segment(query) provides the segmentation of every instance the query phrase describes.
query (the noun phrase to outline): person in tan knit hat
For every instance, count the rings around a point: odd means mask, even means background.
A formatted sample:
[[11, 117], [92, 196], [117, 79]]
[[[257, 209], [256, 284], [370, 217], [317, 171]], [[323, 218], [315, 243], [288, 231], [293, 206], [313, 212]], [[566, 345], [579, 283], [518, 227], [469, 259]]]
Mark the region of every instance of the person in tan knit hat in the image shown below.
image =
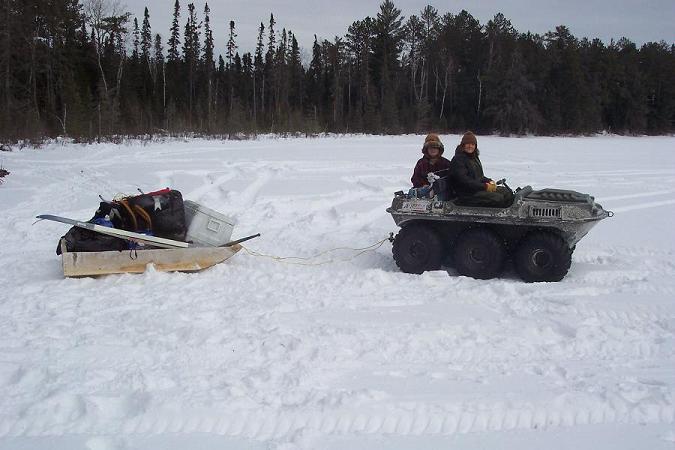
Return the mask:
[[414, 169], [411, 181], [414, 188], [421, 188], [423, 192], [421, 196], [426, 196], [431, 188], [428, 178], [428, 174], [434, 172], [449, 169], [450, 165], [450, 161], [443, 157], [444, 147], [438, 134], [431, 133], [426, 136], [422, 149], [423, 157], [418, 160]]
[[465, 205], [503, 207], [510, 205], [513, 200], [513, 194], [509, 189], [502, 186], [497, 186], [492, 179], [485, 177], [479, 155], [476, 135], [468, 130], [462, 137], [460, 144], [456, 147], [455, 154], [450, 164], [450, 179], [453, 187], [458, 197], [457, 204]]

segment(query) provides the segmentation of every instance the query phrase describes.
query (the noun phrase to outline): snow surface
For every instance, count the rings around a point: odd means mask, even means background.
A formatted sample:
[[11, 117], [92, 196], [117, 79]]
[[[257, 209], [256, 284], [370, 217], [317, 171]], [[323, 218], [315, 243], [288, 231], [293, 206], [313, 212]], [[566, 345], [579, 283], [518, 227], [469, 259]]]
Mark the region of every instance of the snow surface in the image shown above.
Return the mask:
[[[0, 449], [92, 449], [385, 448], [674, 449], [675, 381], [675, 137], [512, 138], [479, 137], [483, 162], [489, 177], [507, 177], [512, 186], [557, 187], [590, 193], [616, 216], [601, 223], [577, 245], [569, 275], [560, 283], [524, 284], [510, 271], [501, 279], [481, 281], [459, 276], [451, 269], [414, 276], [397, 271], [388, 241], [371, 253], [340, 249], [310, 260], [276, 260], [241, 252], [227, 262], [197, 274], [148, 273], [65, 280], [54, 248], [67, 226], [49, 222], [33, 224], [35, 214], [50, 213], [88, 220], [102, 196], [171, 186], [183, 191], [184, 197], [238, 218], [235, 237], [261, 232], [263, 236], [244, 245], [252, 251], [278, 256], [310, 256], [337, 247], [362, 248], [384, 239], [396, 227], [386, 211], [395, 190], [408, 188], [413, 166], [420, 155], [421, 136], [383, 137], [356, 136], [313, 139], [262, 139], [251, 141], [188, 140], [114, 146], [58, 144], [0, 155], [10, 173], [0, 191]], [[441, 136], [451, 151], [459, 136]]]

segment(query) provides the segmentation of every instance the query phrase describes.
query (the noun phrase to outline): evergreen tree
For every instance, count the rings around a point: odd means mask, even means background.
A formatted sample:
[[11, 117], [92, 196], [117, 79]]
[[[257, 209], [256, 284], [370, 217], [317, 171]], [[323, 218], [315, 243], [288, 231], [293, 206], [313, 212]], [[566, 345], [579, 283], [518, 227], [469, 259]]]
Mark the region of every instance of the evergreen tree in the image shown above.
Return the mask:
[[147, 6], [144, 11], [144, 17], [142, 25], [141, 34], [141, 60], [145, 63], [147, 68], [149, 68], [151, 56], [150, 51], [152, 47], [152, 35], [151, 28], [149, 20], [149, 12]]
[[234, 102], [234, 74], [238, 73], [233, 63], [236, 55], [237, 46], [236, 44], [235, 21], [229, 21], [229, 35], [226, 50], [227, 48], [227, 67], [229, 91], [229, 96], [230, 114], [232, 114]]
[[204, 20], [203, 24], [204, 28], [204, 44], [202, 50], [203, 56], [203, 60], [206, 67], [207, 71], [211, 72], [214, 68], [214, 43], [212, 30], [210, 24], [210, 9], [207, 2], [204, 8]]
[[277, 123], [281, 123], [283, 119], [282, 116], [283, 110], [288, 110], [288, 82], [288, 77], [286, 60], [287, 52], [288, 38], [286, 30], [282, 28], [281, 38], [278, 47], [276, 48], [273, 62], [274, 72], [274, 84], [273, 89], [276, 106], [275, 113]]
[[657, 43], [653, 42], [644, 44], [640, 50], [640, 59], [639, 66], [644, 74], [644, 88], [646, 96], [646, 108], [647, 132], [654, 134], [667, 133], [675, 122], [675, 83], [673, 83], [673, 75], [675, 75], [675, 59], [673, 58], [675, 46], [669, 48], [665, 41]]
[[237, 35], [235, 31], [235, 22], [230, 20], [229, 25], [229, 30], [228, 39], [226, 47], [228, 66], [232, 66], [234, 56], [238, 47], [236, 44], [236, 39]]
[[137, 18], [134, 18], [133, 25], [133, 45], [132, 58], [135, 63], [139, 60], [140, 34]]
[[[254, 68], [253, 79], [253, 111], [254, 123], [257, 125], [258, 98], [265, 98], [261, 95], [264, 88], [264, 79], [263, 40], [264, 32], [265, 28], [262, 22], [260, 24], [255, 53], [253, 64]], [[261, 101], [261, 106], [264, 113], [264, 105]], [[255, 88], [257, 84], [259, 87]], [[260, 91], [260, 97], [258, 94]]]
[[243, 70], [241, 57], [237, 51], [232, 59], [232, 62], [228, 68], [230, 89], [230, 107], [228, 117], [228, 134], [230, 137], [241, 131], [245, 128], [245, 121], [244, 112], [240, 100], [234, 95], [235, 87], [241, 85], [243, 77]]
[[268, 43], [266, 57], [266, 61], [272, 61], [274, 57], [274, 53], [276, 48], [276, 36], [274, 28], [276, 24], [273, 14], [270, 14], [270, 17], [268, 29]]
[[[506, 78], [509, 78], [509, 72], [511, 81], [518, 79], [522, 80], [527, 79], [527, 74], [516, 71], [525, 70], [525, 61], [521, 53], [515, 56], [517, 38], [517, 34], [510, 21], [503, 14], [499, 13], [485, 25], [485, 35], [487, 42], [486, 60], [482, 74], [482, 102], [484, 106], [485, 117], [489, 120], [483, 122], [483, 128], [490, 129], [495, 127], [495, 121], [505, 124], [510, 122], [499, 118], [501, 112], [494, 109], [503, 104], [505, 90], [507, 85]], [[504, 128], [497, 126], [504, 133], [520, 132], [509, 127]], [[532, 89], [536, 87], [532, 81]]]
[[378, 129], [376, 118], [372, 86], [371, 58], [374, 34], [374, 22], [372, 18], [368, 17], [361, 21], [356, 21], [349, 27], [346, 39], [346, 45], [354, 68], [355, 78], [354, 82], [356, 94], [355, 103], [350, 119], [353, 123], [353, 127], [359, 130], [374, 132]]
[[[301, 60], [300, 50], [298, 42], [294, 34], [290, 34], [291, 38], [291, 42], [287, 59], [289, 68], [289, 74], [290, 78], [289, 82], [290, 88], [289, 96], [290, 107], [295, 111], [302, 111], [303, 107], [304, 72]], [[301, 124], [297, 122], [296, 127], [300, 126]]]
[[241, 57], [241, 71], [236, 90], [238, 96], [243, 104], [245, 105], [249, 119], [252, 119], [252, 108], [251, 99], [248, 93], [252, 92], [253, 74], [253, 59], [251, 53], [247, 52]]
[[532, 98], [535, 93], [535, 85], [527, 77], [523, 60], [520, 51], [516, 50], [512, 53], [510, 63], [503, 77], [495, 88], [494, 102], [485, 109], [485, 114], [492, 119], [496, 128], [504, 134], [514, 133], [522, 135], [528, 132], [536, 131], [541, 122], [541, 117]]
[[420, 18], [424, 27], [423, 33], [422, 58], [423, 59], [420, 76], [421, 80], [420, 93], [416, 96], [427, 105], [430, 105], [430, 101], [431, 93], [430, 89], [431, 83], [431, 76], [433, 63], [437, 58], [437, 46], [439, 31], [439, 22], [438, 11], [433, 7], [429, 5], [421, 11]]
[[[153, 73], [155, 81], [154, 82], [156, 86], [160, 86], [160, 90], [155, 90], [155, 100], [160, 106], [159, 111], [162, 116], [166, 107], [166, 83], [165, 62], [163, 52], [163, 48], [161, 36], [156, 33], [154, 41], [153, 64], [154, 69]], [[161, 96], [157, 93], [161, 91]]]
[[613, 131], [625, 133], [639, 133], [647, 128], [647, 114], [644, 76], [640, 70], [640, 63], [638, 51], [634, 43], [623, 37], [615, 44], [610, 46], [609, 51], [610, 57], [614, 62], [610, 91], [610, 100], [608, 106]]
[[172, 63], [179, 61], [179, 50], [178, 50], [180, 43], [180, 28], [179, 24], [180, 12], [180, 7], [179, 0], [175, 0], [173, 18], [172, 25], [170, 31], [170, 38], [168, 42], [169, 47], [168, 54], [168, 61]]
[[398, 132], [398, 112], [396, 87], [397, 87], [397, 76], [399, 69], [399, 55], [402, 51], [404, 30], [402, 23], [404, 18], [391, 0], [385, 0], [381, 5], [375, 21], [375, 33], [373, 45], [373, 70], [374, 78], [378, 84], [379, 102], [382, 113], [382, 118], [385, 132]]
[[341, 38], [336, 37], [333, 43], [328, 45], [328, 60], [330, 87], [332, 106], [331, 104], [332, 119], [331, 128], [334, 130], [340, 130], [343, 126], [343, 74], [344, 44]]
[[188, 87], [188, 125], [190, 129], [192, 128], [196, 90], [195, 82], [197, 65], [198, 65], [200, 53], [199, 34], [200, 25], [197, 21], [194, 3], [188, 4], [188, 17], [184, 29], [183, 58], [187, 73]]
[[214, 126], [214, 114], [213, 75], [215, 67], [214, 64], [214, 45], [213, 36], [210, 24], [210, 9], [207, 2], [204, 8], [204, 44], [202, 49], [207, 87], [206, 97], [207, 111], [207, 127], [210, 131]]
[[312, 50], [312, 58], [307, 73], [307, 92], [310, 109], [311, 128], [317, 131], [322, 120], [321, 114], [322, 112], [321, 107], [323, 103], [324, 92], [323, 73], [323, 62], [321, 53], [321, 49], [315, 34]]
[[483, 95], [482, 76], [484, 71], [485, 49], [485, 42], [479, 22], [470, 14], [463, 9], [457, 16], [447, 15], [443, 17], [442, 34], [441, 40], [448, 39], [444, 45], [446, 66], [443, 71], [443, 92], [448, 104], [442, 101], [439, 117], [446, 120], [451, 129], [481, 129], [480, 118]]
[[270, 14], [270, 18], [268, 28], [268, 44], [265, 59], [265, 76], [263, 80], [262, 93], [262, 100], [263, 108], [269, 107], [269, 111], [273, 113], [275, 109], [274, 99], [273, 97], [276, 74], [274, 66], [274, 58], [276, 47], [276, 34], [274, 28], [276, 23], [273, 14]]
[[406, 123], [414, 123], [416, 130], [423, 131], [429, 128], [430, 124], [430, 109], [428, 103], [423, 97], [425, 80], [424, 57], [425, 23], [418, 17], [412, 14], [409, 18], [405, 25], [404, 40], [407, 51], [402, 64], [407, 67], [407, 72], [408, 84], [406, 88], [407, 93], [405, 101], [408, 107], [404, 109], [410, 111], [407, 115]]
[[[548, 84], [551, 90], [545, 115], [548, 119], [550, 130], [557, 133], [569, 130], [576, 132], [590, 132], [597, 131], [594, 125], [599, 123], [599, 111], [594, 106], [586, 75], [581, 63], [579, 42], [565, 26], [558, 26], [554, 32], [549, 32], [544, 36], [547, 42], [550, 65]], [[591, 115], [592, 111], [596, 115]]]
[[146, 6], [144, 13], [144, 17], [140, 33], [140, 52], [138, 64], [134, 68], [136, 73], [138, 98], [139, 102], [138, 108], [141, 119], [140, 126], [142, 129], [145, 122], [151, 130], [154, 126], [154, 115], [152, 101], [155, 75], [153, 73], [153, 68], [151, 59], [152, 39], [152, 35], [149, 17], [149, 12]]

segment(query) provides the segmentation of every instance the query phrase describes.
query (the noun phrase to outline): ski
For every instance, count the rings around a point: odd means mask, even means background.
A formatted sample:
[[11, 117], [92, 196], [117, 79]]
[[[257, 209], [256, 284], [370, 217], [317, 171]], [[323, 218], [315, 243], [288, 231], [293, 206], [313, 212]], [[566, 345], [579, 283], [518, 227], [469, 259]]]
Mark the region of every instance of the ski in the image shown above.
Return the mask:
[[67, 224], [92, 231], [99, 233], [156, 247], [171, 249], [180, 248], [187, 248], [189, 244], [185, 242], [147, 235], [114, 228], [107, 227], [95, 224], [53, 215], [37, 215], [38, 219], [48, 220]]

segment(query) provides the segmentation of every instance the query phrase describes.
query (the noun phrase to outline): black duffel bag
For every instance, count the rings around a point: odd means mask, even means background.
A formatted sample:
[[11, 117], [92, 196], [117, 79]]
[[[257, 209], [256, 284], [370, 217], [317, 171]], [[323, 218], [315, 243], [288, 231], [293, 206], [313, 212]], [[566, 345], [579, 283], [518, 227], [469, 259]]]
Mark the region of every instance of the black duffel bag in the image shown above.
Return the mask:
[[113, 202], [113, 206], [119, 213], [121, 217], [121, 223], [117, 223], [115, 215], [111, 217], [116, 228], [122, 228], [130, 231], [143, 232], [149, 231], [155, 236], [181, 241], [185, 241], [186, 227], [184, 205], [182, 194], [178, 191], [167, 188], [162, 190], [126, 198], [117, 202]]
[[[129, 243], [124, 239], [106, 235], [78, 227], [72, 227], [59, 241], [56, 251], [57, 256], [61, 254], [61, 240], [65, 240], [65, 247], [68, 252], [83, 252], [120, 251], [129, 249]], [[101, 202], [99, 207], [94, 216], [87, 222], [109, 226], [113, 224], [104, 219], [113, 215], [113, 207], [111, 203]]]
[[[65, 240], [65, 244], [67, 252], [87, 252], [120, 251], [129, 249], [129, 245], [126, 240], [106, 235], [89, 230], [77, 227], [72, 227], [61, 239]], [[56, 250], [57, 255], [61, 255], [61, 243], [60, 240]]]
[[[88, 222], [130, 231], [150, 234], [156, 236], [175, 240], [184, 241], [187, 233], [183, 198], [179, 191], [167, 188], [162, 190], [126, 198], [110, 202], [101, 202], [94, 216]], [[127, 240], [105, 235], [73, 226], [63, 237], [68, 252], [90, 252], [122, 250], [133, 248]], [[57, 255], [61, 255], [61, 246], [59, 241], [56, 251]]]

